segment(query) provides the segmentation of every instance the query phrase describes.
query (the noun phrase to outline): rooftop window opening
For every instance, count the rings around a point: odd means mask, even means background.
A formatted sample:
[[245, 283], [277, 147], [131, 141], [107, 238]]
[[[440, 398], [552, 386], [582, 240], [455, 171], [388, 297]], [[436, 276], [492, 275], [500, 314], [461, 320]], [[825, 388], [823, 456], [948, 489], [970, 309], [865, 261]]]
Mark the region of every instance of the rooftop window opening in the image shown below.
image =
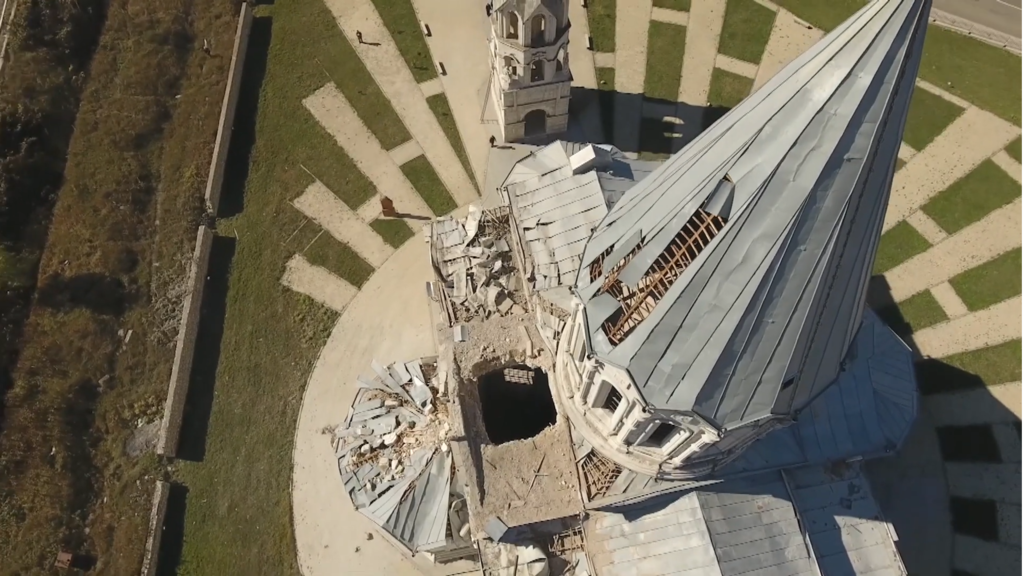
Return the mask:
[[613, 386], [609, 385], [607, 393], [604, 399], [599, 407], [612, 413], [616, 412], [623, 399], [622, 394]]
[[727, 220], [699, 208], [681, 228], [661, 254], [653, 262], [635, 289], [618, 282], [616, 292], [608, 291], [620, 301], [620, 307], [602, 323], [602, 329], [611, 344], [618, 345], [645, 319], [649, 316], [674, 283], [725, 226]]
[[601, 275], [603, 270], [604, 260], [610, 255], [614, 248], [614, 246], [609, 246], [605, 251], [600, 254], [590, 263], [589, 268], [590, 281], [593, 282], [597, 280]]
[[659, 422], [651, 433], [640, 445], [644, 447], [659, 448], [663, 448], [674, 435], [680, 431], [679, 427], [669, 422]]
[[479, 394], [484, 427], [491, 442], [497, 445], [518, 440], [528, 439], [536, 436], [549, 426], [555, 424], [557, 413], [550, 391], [547, 374], [543, 370], [522, 365], [514, 365], [493, 370], [482, 375], [478, 380]]

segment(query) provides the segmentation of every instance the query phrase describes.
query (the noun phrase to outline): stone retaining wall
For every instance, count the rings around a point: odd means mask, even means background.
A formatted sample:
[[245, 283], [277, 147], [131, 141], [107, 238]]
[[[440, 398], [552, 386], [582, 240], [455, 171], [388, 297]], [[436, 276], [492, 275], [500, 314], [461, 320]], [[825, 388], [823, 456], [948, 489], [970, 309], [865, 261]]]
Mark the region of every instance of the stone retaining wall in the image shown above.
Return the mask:
[[170, 490], [170, 483], [163, 481], [156, 482], [150, 517], [149, 530], [143, 561], [141, 576], [156, 576], [160, 546]]

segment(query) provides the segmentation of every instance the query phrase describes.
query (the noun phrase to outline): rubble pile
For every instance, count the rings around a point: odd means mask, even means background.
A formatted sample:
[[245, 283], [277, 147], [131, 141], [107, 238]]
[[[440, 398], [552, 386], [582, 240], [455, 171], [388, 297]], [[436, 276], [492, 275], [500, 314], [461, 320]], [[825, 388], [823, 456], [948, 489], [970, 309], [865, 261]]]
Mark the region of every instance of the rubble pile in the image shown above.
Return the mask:
[[479, 318], [485, 320], [496, 314], [503, 316], [522, 314], [524, 310], [513, 295], [520, 291], [520, 280], [514, 262], [508, 239], [509, 221], [507, 208], [484, 211], [472, 204], [465, 219], [446, 217], [435, 220], [429, 230], [433, 260], [438, 269], [443, 287], [451, 303], [456, 321], [467, 322]]

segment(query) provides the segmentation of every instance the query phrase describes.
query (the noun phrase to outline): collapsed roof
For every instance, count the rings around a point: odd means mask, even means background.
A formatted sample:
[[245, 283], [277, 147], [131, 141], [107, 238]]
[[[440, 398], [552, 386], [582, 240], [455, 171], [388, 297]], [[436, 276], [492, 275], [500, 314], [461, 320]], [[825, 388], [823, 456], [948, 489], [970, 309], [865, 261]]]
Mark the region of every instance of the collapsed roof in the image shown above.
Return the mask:
[[849, 345], [861, 325], [868, 280], [882, 228], [897, 156], [920, 60], [930, 0], [879, 0], [864, 7], [623, 196], [596, 229], [583, 254], [574, 289], [584, 304], [589, 350], [601, 360], [627, 370], [651, 406], [694, 411], [720, 427], [733, 427], [775, 414], [790, 415], [806, 406], [836, 379]]

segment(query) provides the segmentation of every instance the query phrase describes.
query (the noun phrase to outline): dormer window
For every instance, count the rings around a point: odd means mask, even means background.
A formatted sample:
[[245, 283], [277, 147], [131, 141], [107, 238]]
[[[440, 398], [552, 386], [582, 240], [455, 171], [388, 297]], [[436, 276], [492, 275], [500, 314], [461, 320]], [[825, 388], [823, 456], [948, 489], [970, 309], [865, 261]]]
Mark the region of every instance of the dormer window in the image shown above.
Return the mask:
[[680, 432], [680, 428], [672, 423], [663, 421], [657, 423], [645, 440], [639, 443], [640, 446], [660, 449], [665, 447], [675, 436], [676, 434]]
[[599, 399], [598, 405], [601, 409], [606, 410], [610, 413], [614, 414], [623, 400], [622, 394], [613, 386], [606, 382], [602, 382], [605, 393], [603, 398]]

